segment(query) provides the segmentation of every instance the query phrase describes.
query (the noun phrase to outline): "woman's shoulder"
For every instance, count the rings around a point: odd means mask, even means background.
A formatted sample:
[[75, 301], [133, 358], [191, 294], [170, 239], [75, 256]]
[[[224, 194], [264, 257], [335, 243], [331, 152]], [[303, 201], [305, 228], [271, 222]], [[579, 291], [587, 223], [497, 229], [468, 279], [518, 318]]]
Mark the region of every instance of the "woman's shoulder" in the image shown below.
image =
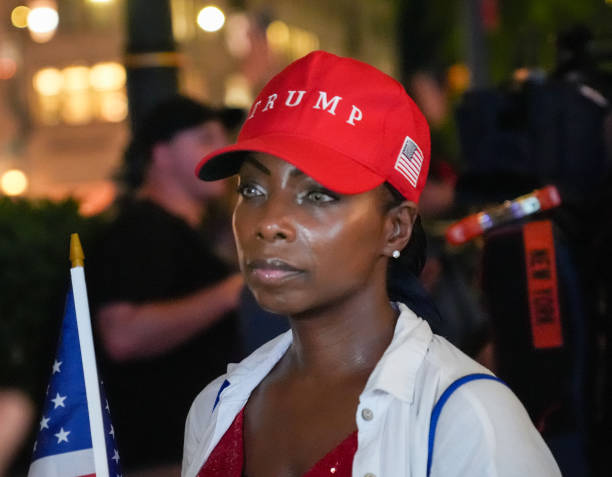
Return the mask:
[[[402, 329], [397, 335], [397, 343], [404, 351], [400, 353], [405, 357], [412, 356], [412, 361], [411, 365], [416, 367], [414, 374], [423, 383], [435, 383], [442, 391], [455, 380], [469, 374], [493, 374], [488, 369], [477, 362], [447, 340], [442, 336], [432, 333], [431, 328], [427, 321], [415, 314], [413, 310], [401, 303], [397, 303], [403, 320], [397, 324]], [[406, 351], [417, 350], [410, 355]]]
[[224, 391], [231, 386], [233, 393], [235, 388], [239, 388], [239, 395], [248, 395], [252, 389], [269, 371], [285, 352], [291, 341], [290, 332], [286, 332], [274, 338], [260, 347], [238, 363], [230, 363], [225, 374], [218, 377], [207, 385], [197, 396], [193, 402], [190, 414], [203, 412], [208, 419], [221, 398]]
[[431, 341], [424, 361], [424, 365], [429, 372], [434, 372], [439, 378], [442, 385], [448, 385], [457, 379], [470, 374], [485, 374], [492, 375], [493, 373], [487, 368], [473, 359], [460, 349], [451, 343], [445, 337], [434, 334]]
[[196, 420], [198, 423], [202, 423], [202, 420], [210, 417], [212, 409], [214, 408], [215, 402], [218, 398], [224, 382], [227, 380], [227, 372], [212, 381], [196, 396], [191, 406], [188, 417], [188, 421], [192, 418]]
[[[429, 397], [420, 402], [431, 410], [428, 415], [435, 416], [436, 455], [444, 457], [433, 461], [432, 475], [463, 475], [462, 471], [476, 475], [507, 475], [505, 469], [520, 469], [527, 475], [558, 476], [558, 469], [550, 452], [531, 421], [523, 405], [507, 385], [495, 377], [493, 373], [440, 336], [434, 335], [423, 363], [420, 379], [423, 394]], [[483, 468], [475, 469], [469, 467], [476, 461]], [[455, 474], [456, 469], [464, 469]]]

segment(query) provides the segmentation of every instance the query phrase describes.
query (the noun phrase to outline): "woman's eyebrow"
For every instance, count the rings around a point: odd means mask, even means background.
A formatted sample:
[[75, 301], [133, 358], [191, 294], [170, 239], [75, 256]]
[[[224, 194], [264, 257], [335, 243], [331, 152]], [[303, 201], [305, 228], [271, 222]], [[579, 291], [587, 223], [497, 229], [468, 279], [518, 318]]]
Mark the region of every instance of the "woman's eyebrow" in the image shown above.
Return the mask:
[[266, 167], [260, 162], [251, 156], [247, 156], [244, 160], [245, 163], [249, 163], [262, 172], [268, 175], [272, 174], [271, 173], [270, 170]]

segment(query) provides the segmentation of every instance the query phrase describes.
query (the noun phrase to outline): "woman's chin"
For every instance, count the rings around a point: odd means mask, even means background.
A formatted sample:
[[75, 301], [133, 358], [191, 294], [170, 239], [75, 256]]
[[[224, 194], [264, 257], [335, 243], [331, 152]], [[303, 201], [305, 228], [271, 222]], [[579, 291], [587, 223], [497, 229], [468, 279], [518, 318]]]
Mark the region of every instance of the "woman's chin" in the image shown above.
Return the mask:
[[259, 306], [266, 311], [272, 313], [284, 316], [290, 316], [298, 314], [304, 311], [307, 307], [303, 306], [298, 300], [276, 294], [271, 294], [263, 292], [259, 292], [256, 290], [252, 290], [254, 296]]

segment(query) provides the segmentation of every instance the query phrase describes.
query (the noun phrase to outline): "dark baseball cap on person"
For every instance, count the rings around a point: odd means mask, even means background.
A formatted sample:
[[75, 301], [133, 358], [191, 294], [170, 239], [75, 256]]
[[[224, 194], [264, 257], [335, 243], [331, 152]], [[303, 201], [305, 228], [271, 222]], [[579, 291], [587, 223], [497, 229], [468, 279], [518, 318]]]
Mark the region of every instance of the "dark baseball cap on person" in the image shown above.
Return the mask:
[[153, 107], [143, 118], [141, 122], [137, 127], [134, 136], [134, 141], [143, 147], [151, 147], [156, 143], [170, 140], [176, 133], [212, 120], [218, 120], [230, 131], [237, 128], [243, 120], [245, 115], [243, 110], [235, 108], [216, 108], [199, 102], [183, 95], [174, 95]]
[[430, 143], [429, 128], [424, 116], [399, 82], [368, 64], [349, 58], [341, 57], [322, 51], [316, 51], [292, 63], [268, 82], [256, 99], [239, 134], [236, 144], [215, 151], [203, 158], [195, 172], [202, 180], [217, 180], [237, 173], [247, 151], [273, 154], [287, 161], [331, 190], [348, 194], [365, 192], [385, 182], [389, 183], [407, 199], [417, 202], [426, 181], [430, 158]]
[[236, 130], [244, 119], [245, 113], [242, 109], [234, 108], [216, 108], [206, 105], [191, 98], [177, 94], [163, 100], [151, 109], [136, 126], [132, 138], [125, 151], [122, 165], [118, 178], [130, 189], [134, 189], [141, 185], [151, 160], [151, 153], [155, 144], [171, 140], [177, 133], [205, 123], [209, 121], [220, 121], [229, 132]]

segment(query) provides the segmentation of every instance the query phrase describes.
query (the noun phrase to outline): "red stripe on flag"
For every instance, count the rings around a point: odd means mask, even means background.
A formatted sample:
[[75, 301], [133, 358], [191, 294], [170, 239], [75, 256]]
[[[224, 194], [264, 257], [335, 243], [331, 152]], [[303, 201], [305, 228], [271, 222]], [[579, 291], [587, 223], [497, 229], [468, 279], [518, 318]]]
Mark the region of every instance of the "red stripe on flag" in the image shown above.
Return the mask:
[[412, 183], [416, 180], [415, 179], [411, 174], [410, 171], [406, 170], [406, 168], [401, 166], [402, 165], [398, 165], [396, 168], [402, 175]]
[[405, 161], [398, 161], [396, 164], [396, 169], [403, 175], [415, 186], [418, 176], [406, 166]]
[[419, 164], [415, 164], [415, 161], [409, 161], [411, 162], [407, 162], [406, 165], [410, 171], [411, 170], [418, 178], [418, 175], [420, 171], [420, 166]]

